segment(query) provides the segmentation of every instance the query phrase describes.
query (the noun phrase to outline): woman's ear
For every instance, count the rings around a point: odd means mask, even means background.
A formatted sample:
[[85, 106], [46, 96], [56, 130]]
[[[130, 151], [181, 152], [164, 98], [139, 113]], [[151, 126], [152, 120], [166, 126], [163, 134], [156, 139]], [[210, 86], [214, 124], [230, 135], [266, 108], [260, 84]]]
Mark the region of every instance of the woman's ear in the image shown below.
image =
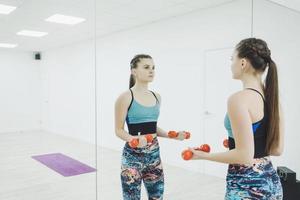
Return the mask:
[[241, 60], [241, 69], [244, 70], [247, 68], [248, 64], [248, 63], [247, 59], [243, 58]]
[[133, 69], [131, 69], [131, 74], [134, 76], [136, 76], [136, 71], [133, 67]]

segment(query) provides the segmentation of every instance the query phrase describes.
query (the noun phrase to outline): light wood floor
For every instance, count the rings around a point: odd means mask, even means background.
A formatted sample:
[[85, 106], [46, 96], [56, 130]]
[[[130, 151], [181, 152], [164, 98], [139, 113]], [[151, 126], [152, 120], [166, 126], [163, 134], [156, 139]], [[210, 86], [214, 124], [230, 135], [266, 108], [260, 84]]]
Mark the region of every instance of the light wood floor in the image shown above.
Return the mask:
[[[35, 155], [60, 152], [89, 165], [95, 167], [95, 149], [93, 145], [73, 139], [57, 135], [36, 131], [38, 132], [8, 133], [0, 133], [0, 200], [96, 200], [96, 173], [89, 173], [71, 177], [64, 177], [36, 161], [30, 157]], [[198, 199], [215, 200], [219, 200], [224, 199], [225, 181], [222, 179], [193, 172], [164, 164], [165, 180], [165, 200], [194, 200]], [[98, 147], [98, 200], [121, 200], [120, 171], [120, 152]], [[142, 200], [146, 200], [145, 190], [143, 186], [142, 195]]]

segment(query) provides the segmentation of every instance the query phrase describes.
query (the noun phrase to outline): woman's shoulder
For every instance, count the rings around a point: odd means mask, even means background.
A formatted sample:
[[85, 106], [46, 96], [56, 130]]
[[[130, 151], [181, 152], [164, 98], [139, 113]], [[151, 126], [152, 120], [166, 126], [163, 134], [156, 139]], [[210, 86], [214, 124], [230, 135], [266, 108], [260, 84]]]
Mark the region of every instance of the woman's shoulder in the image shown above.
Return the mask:
[[[254, 103], [253, 102], [257, 100], [258, 96], [258, 93], [253, 91], [254, 90], [248, 90], [244, 89], [246, 90], [241, 90], [234, 93], [229, 96], [228, 101], [228, 102], [232, 102], [240, 104], [250, 105]], [[260, 95], [259, 98], [261, 98]]]
[[241, 113], [244, 113], [248, 111], [248, 103], [247, 96], [244, 91], [239, 91], [230, 95], [227, 101], [227, 113], [232, 116], [241, 116]]
[[247, 97], [249, 97], [249, 93], [245, 90], [242, 90], [238, 91], [234, 93], [229, 96], [227, 102], [229, 106], [240, 105], [247, 105], [247, 102], [249, 98]]
[[116, 101], [117, 102], [128, 103], [129, 105], [130, 101], [131, 103], [132, 97], [130, 90], [125, 90], [127, 91], [122, 92], [118, 97]]

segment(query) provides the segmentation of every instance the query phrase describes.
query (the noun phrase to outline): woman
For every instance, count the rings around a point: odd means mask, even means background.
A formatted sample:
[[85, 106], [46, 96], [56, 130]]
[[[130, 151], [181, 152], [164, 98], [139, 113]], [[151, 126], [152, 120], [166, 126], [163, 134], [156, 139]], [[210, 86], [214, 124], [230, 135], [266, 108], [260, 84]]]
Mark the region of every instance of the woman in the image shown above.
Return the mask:
[[[271, 53], [265, 41], [254, 38], [249, 38], [241, 41], [236, 47], [232, 57], [232, 65], [231, 67], [233, 78], [241, 81], [244, 89], [231, 95], [228, 100], [227, 111], [224, 123], [228, 133], [229, 147], [229, 151], [221, 153], [207, 153], [189, 148], [194, 153], [192, 159], [202, 159], [229, 164], [227, 176], [227, 187], [225, 199], [229, 200], [252, 199], [262, 200], [263, 199], [273, 200], [282, 199], [282, 189], [279, 177], [273, 167], [269, 156], [278, 156], [282, 154], [284, 140], [283, 121], [283, 115], [279, 106], [277, 68], [275, 63], [271, 57]], [[265, 82], [265, 85], [262, 81], [262, 76], [266, 69], [268, 70]]]
[[[153, 81], [155, 67], [152, 58], [148, 55], [141, 54], [135, 56], [131, 61], [131, 72], [129, 90], [120, 95], [117, 100], [115, 106], [115, 131], [117, 136], [126, 142], [122, 155], [121, 178], [124, 200], [140, 200], [141, 182], [143, 181], [147, 191], [149, 200], [159, 200], [163, 199], [164, 185], [164, 177], [157, 136], [167, 138], [169, 134], [157, 126], [157, 121], [159, 114], [161, 102], [161, 98], [159, 94], [151, 91], [148, 88], [148, 84]], [[182, 140], [185, 138], [185, 133], [180, 131], [175, 139]], [[124, 128], [125, 120], [128, 127], [128, 133]]]

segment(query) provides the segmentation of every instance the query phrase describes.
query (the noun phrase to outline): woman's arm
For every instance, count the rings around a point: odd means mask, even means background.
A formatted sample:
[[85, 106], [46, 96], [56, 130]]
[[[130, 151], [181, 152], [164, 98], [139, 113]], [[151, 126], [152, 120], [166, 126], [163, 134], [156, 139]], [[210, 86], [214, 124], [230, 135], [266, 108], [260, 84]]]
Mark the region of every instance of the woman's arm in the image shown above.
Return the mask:
[[124, 130], [124, 125], [127, 113], [127, 110], [131, 101], [131, 97], [128, 91], [119, 96], [115, 103], [115, 132], [116, 136], [123, 140], [127, 142], [131, 141], [134, 137], [130, 135], [127, 131]]
[[157, 127], [157, 136], [162, 137], [169, 138], [168, 135], [168, 133], [159, 127]]
[[235, 140], [235, 149], [226, 152], [218, 153], [207, 153], [200, 151], [192, 150], [194, 154], [194, 159], [204, 159], [223, 163], [236, 164], [252, 164], [254, 155], [254, 140], [253, 135], [251, 118], [246, 103], [246, 98], [241, 95], [240, 93], [236, 93], [229, 98], [228, 103], [228, 113], [230, 120], [233, 133]]

